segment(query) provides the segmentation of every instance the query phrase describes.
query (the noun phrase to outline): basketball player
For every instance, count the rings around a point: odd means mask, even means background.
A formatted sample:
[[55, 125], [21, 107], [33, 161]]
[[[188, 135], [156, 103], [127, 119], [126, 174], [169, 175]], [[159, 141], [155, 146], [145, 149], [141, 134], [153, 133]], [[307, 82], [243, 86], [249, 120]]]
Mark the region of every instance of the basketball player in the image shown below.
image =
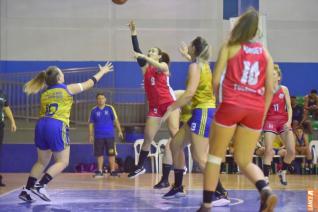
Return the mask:
[[260, 135], [265, 112], [268, 108], [272, 99], [273, 83], [273, 63], [270, 55], [266, 49], [259, 43], [254, 40], [257, 34], [259, 17], [258, 12], [254, 9], [250, 9], [242, 15], [232, 30], [231, 35], [227, 43], [223, 45], [219, 53], [214, 74], [213, 87], [215, 94], [218, 94], [222, 74], [224, 74], [224, 80], [222, 86], [222, 101], [218, 107], [212, 124], [208, 160], [204, 175], [204, 180], [203, 203], [198, 211], [210, 211], [213, 195], [215, 191], [219, 176], [220, 166], [228, 145], [233, 138], [234, 144], [234, 158], [239, 167], [240, 171], [255, 185], [260, 193], [261, 206], [259, 211], [269, 211], [273, 209], [277, 202], [277, 197], [274, 195], [264, 179], [263, 173], [259, 167], [251, 162], [257, 141]]
[[[172, 153], [175, 177], [175, 181], [170, 191], [163, 196], [163, 198], [168, 199], [185, 196], [185, 193], [182, 185], [185, 160], [184, 151], [184, 147], [191, 142], [191, 147], [193, 159], [197, 162], [202, 170], [205, 168], [209, 144], [208, 139], [211, 123], [214, 115], [215, 107], [215, 98], [212, 89], [212, 74], [208, 60], [210, 56], [210, 49], [206, 40], [201, 37], [196, 37], [188, 47], [184, 46], [180, 50], [184, 57], [190, 59], [192, 63], [189, 66], [187, 85], [186, 90], [180, 98], [169, 107], [163, 118], [164, 121], [173, 112], [178, 108], [183, 107], [191, 101], [192, 116], [188, 122], [182, 126], [176, 135], [172, 140], [170, 145]], [[219, 181], [218, 188], [218, 193], [216, 193], [215, 206], [223, 206], [228, 204], [231, 202], [227, 198], [227, 193]]]
[[[144, 78], [144, 85], [149, 107], [144, 134], [144, 141], [140, 152], [138, 165], [135, 168], [128, 176], [130, 178], [134, 178], [139, 175], [145, 173], [144, 163], [148, 156], [151, 144], [161, 125], [161, 119], [168, 107], [176, 100], [172, 89], [169, 84], [169, 56], [157, 47], [154, 47], [149, 50], [147, 55], [142, 54], [138, 44], [136, 28], [134, 21], [130, 21], [129, 26], [131, 33], [133, 48], [135, 52], [134, 55], [142, 71]], [[170, 136], [173, 137], [179, 129], [179, 111], [175, 110], [167, 120]], [[172, 165], [172, 158], [167, 156], [172, 155], [168, 144], [165, 149], [165, 152], [163, 160], [163, 175], [169, 175]], [[160, 188], [170, 186], [165, 182], [162, 181], [157, 184]]]
[[277, 135], [280, 135], [282, 141], [285, 147], [286, 147], [287, 153], [283, 160], [282, 170], [279, 171], [278, 176], [279, 174], [281, 184], [287, 185], [286, 176], [287, 169], [291, 166], [291, 163], [295, 156], [295, 143], [293, 134], [291, 126], [292, 118], [292, 111], [289, 92], [287, 86], [280, 85], [281, 77], [281, 72], [278, 65], [276, 63], [274, 66], [274, 89], [273, 91], [274, 95], [267, 113], [263, 128], [265, 139], [265, 151], [263, 169], [264, 174], [267, 181], [268, 181], [269, 172], [271, 168], [273, 144], [273, 142]]
[[[40, 119], [37, 121], [35, 129], [35, 145], [37, 148], [37, 153], [38, 157], [37, 161], [33, 166], [27, 181], [27, 183], [19, 195], [19, 198], [27, 202], [31, 202], [35, 200], [30, 196], [31, 192], [35, 194], [45, 201], [50, 201], [50, 198], [46, 191], [46, 186], [53, 178], [64, 170], [68, 166], [70, 150], [69, 131], [69, 120], [73, 99], [73, 95], [80, 93], [93, 87], [104, 75], [113, 70], [112, 64], [108, 62], [105, 66], [99, 66], [99, 72], [85, 82], [66, 85], [64, 83], [64, 74], [57, 66], [49, 66], [46, 71], [40, 72], [37, 76], [25, 84], [24, 91], [28, 95], [38, 93], [43, 87], [44, 89], [41, 94], [40, 107]], [[46, 168], [53, 154], [56, 163], [49, 167], [37, 184], [36, 182]]]

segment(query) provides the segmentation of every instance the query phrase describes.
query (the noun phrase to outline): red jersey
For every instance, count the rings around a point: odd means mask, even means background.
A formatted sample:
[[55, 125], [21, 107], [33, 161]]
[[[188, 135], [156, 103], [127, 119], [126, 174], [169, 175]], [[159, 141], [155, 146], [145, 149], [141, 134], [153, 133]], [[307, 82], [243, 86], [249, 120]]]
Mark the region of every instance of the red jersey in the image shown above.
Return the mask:
[[222, 85], [222, 102], [238, 106], [242, 108], [257, 110], [264, 110], [265, 104], [265, 78], [266, 74], [267, 60], [265, 56], [265, 51], [260, 43], [242, 43], [241, 48], [236, 55], [232, 58], [228, 60], [225, 74], [224, 79]]
[[275, 93], [273, 97], [269, 108], [267, 113], [266, 120], [288, 120], [288, 115], [285, 97], [285, 95], [282, 87], [280, 86], [278, 90]]
[[175, 101], [175, 98], [174, 93], [169, 83], [169, 76], [167, 76], [164, 72], [157, 70], [159, 69], [153, 66], [149, 65], [148, 66], [144, 75], [144, 84], [145, 90], [150, 107], [151, 106], [156, 106]]

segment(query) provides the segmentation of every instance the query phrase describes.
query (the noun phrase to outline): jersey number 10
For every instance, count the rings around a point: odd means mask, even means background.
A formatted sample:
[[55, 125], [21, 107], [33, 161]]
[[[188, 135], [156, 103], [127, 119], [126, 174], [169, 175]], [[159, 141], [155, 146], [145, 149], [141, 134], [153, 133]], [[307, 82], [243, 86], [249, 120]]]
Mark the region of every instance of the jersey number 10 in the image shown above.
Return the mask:
[[243, 73], [241, 80], [241, 83], [244, 84], [252, 85], [256, 85], [258, 81], [258, 77], [260, 73], [259, 68], [259, 62], [255, 62], [252, 64], [248, 61], [243, 61], [244, 68]]

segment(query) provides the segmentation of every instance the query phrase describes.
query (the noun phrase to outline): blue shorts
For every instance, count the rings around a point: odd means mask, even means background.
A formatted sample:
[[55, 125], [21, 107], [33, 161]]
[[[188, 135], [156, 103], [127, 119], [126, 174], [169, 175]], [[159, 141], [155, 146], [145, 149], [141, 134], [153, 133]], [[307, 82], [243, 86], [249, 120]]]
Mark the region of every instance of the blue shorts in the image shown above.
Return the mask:
[[65, 123], [59, 120], [51, 118], [44, 117], [44, 118], [39, 119], [36, 125], [35, 130], [35, 143], [36, 147], [42, 150], [47, 150], [49, 149], [54, 152], [58, 152], [64, 150], [64, 148], [70, 145], [69, 134], [69, 129]]
[[192, 132], [200, 136], [208, 138], [209, 137], [210, 127], [211, 126], [215, 111], [215, 108], [203, 108], [205, 109], [199, 108], [197, 108], [192, 110], [192, 116], [188, 122], [188, 124]]

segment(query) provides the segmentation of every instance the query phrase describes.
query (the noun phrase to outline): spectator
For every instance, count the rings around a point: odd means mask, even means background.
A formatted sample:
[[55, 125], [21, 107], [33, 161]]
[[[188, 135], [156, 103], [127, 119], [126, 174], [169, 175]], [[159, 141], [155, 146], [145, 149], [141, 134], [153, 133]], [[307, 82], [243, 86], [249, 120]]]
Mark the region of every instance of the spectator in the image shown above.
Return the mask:
[[302, 105], [297, 104], [297, 101], [296, 96], [291, 96], [290, 99], [291, 99], [292, 115], [292, 122], [297, 121], [299, 122], [297, 123], [301, 123], [303, 120], [303, 113], [304, 109]]
[[110, 169], [110, 176], [117, 176], [117, 172], [115, 172], [116, 166], [115, 158], [116, 154], [116, 151], [114, 137], [114, 122], [118, 132], [118, 137], [123, 140], [123, 134], [121, 130], [120, 124], [115, 110], [111, 105], [106, 104], [106, 96], [102, 93], [97, 93], [96, 98], [97, 104], [91, 111], [89, 122], [89, 142], [94, 144], [94, 154], [97, 159], [97, 167], [98, 169], [95, 174], [93, 178], [101, 178], [105, 175], [103, 174], [104, 156], [104, 151], [106, 150], [108, 154], [108, 157]]
[[312, 89], [310, 93], [304, 97], [304, 120], [308, 119], [308, 116], [311, 115], [313, 119], [318, 120], [318, 99], [317, 90], [313, 89]]
[[[10, 108], [7, 100], [7, 96], [4, 94], [2, 90], [0, 90], [0, 153], [3, 142], [4, 132], [4, 114], [7, 116], [11, 124], [11, 131], [14, 132], [16, 131], [16, 126], [12, 111], [11, 110]], [[0, 187], [5, 185], [2, 181], [2, 177], [0, 174]]]
[[301, 126], [299, 126], [295, 131], [294, 133], [295, 137], [295, 144], [296, 154], [301, 155], [305, 155], [306, 157], [306, 171], [309, 171], [311, 167], [312, 156], [309, 145], [308, 135], [304, 132], [304, 128]]

